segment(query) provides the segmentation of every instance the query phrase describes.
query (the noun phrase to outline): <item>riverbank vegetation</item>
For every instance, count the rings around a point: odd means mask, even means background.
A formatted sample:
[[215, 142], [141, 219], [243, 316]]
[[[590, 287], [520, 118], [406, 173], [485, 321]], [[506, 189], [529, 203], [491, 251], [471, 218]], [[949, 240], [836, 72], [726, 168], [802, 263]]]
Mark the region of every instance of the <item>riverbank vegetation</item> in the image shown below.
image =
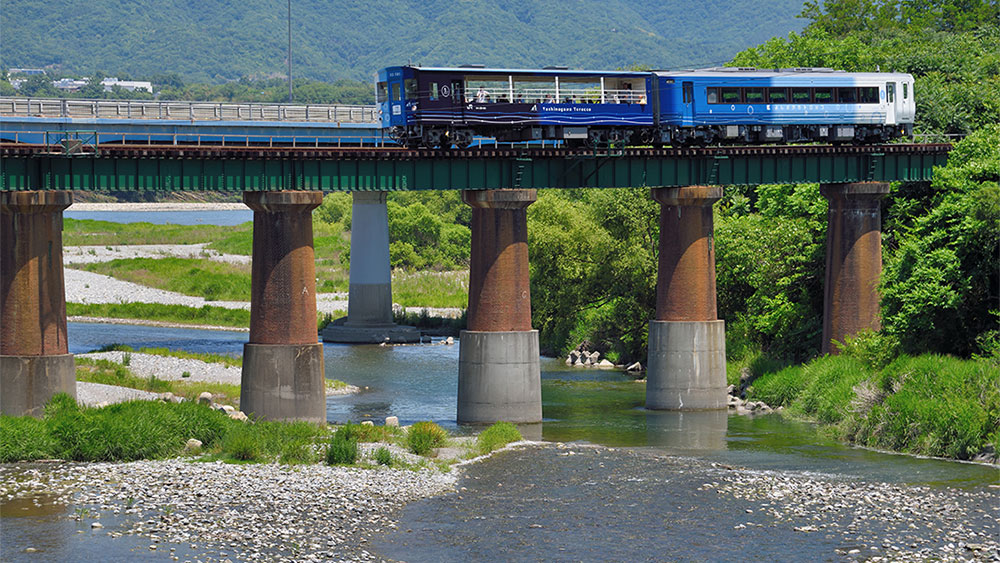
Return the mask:
[[200, 307], [193, 307], [155, 303], [113, 303], [85, 304], [66, 302], [67, 315], [71, 317], [80, 317], [146, 320], [176, 324], [245, 328], [249, 327], [250, 311], [246, 309], [231, 309], [207, 305]]
[[[378, 450], [404, 447], [412, 430], [396, 427], [382, 427], [349, 424], [339, 428], [303, 422], [236, 421], [223, 412], [195, 402], [132, 401], [99, 408], [81, 407], [68, 395], [58, 394], [47, 404], [43, 418], [0, 416], [0, 463], [46, 459], [78, 461], [129, 461], [190, 455], [194, 461], [318, 463], [343, 453], [330, 454], [332, 441], [341, 441], [347, 450], [352, 443], [356, 452], [352, 459], [336, 462], [367, 467], [386, 465], [408, 469], [435, 468], [446, 470], [460, 458], [470, 458], [492, 451], [521, 438], [515, 426], [501, 423], [484, 431], [490, 438], [479, 443], [470, 439], [458, 441], [432, 422], [417, 423], [423, 428], [433, 426], [433, 432], [422, 430], [419, 435], [434, 434], [432, 448], [453, 445], [459, 448], [459, 456], [440, 460], [390, 453], [390, 463], [380, 463], [386, 459]], [[358, 442], [385, 444], [380, 448], [370, 448], [370, 454], [357, 452]], [[433, 456], [436, 450], [427, 449], [423, 456]], [[201, 443], [197, 447], [188, 442], [193, 439]]]

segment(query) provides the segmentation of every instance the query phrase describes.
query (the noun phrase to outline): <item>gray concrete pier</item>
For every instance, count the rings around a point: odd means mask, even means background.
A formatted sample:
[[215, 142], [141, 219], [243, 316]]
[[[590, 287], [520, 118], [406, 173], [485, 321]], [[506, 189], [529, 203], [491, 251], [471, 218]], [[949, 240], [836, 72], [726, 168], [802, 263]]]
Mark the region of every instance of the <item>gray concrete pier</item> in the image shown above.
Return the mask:
[[286, 345], [282, 344], [273, 345], [248, 343], [244, 345], [243, 368], [241, 380], [240, 409], [249, 414], [265, 415], [269, 420], [295, 420], [326, 423], [323, 344]]
[[486, 332], [462, 331], [460, 335], [458, 401], [458, 411], [457, 418], [459, 423], [490, 423], [498, 421], [519, 422], [539, 422], [542, 418], [541, 399], [539, 342], [537, 330], [523, 331]]
[[329, 324], [321, 334], [324, 342], [347, 343], [419, 342], [421, 333], [413, 327], [395, 324], [393, 320], [391, 278], [386, 191], [352, 192], [351, 248], [349, 277], [348, 315]]
[[725, 337], [724, 320], [709, 321], [651, 321], [649, 327], [649, 343], [646, 396], [646, 407], [652, 409], [691, 410], [727, 408], [726, 386]]

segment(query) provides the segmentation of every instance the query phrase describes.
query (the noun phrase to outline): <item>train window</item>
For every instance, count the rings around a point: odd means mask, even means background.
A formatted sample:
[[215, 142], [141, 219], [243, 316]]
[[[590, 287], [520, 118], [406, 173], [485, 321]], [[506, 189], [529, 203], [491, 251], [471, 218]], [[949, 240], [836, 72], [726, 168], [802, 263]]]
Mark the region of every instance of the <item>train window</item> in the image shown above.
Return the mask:
[[793, 103], [810, 103], [812, 98], [811, 97], [811, 93], [809, 88], [791, 88], [791, 94]]
[[814, 103], [833, 103], [833, 88], [814, 88]]
[[886, 84], [887, 98], [888, 103], [894, 103], [895, 93], [895, 84], [891, 82]]
[[414, 79], [406, 79], [404, 82], [405, 98], [409, 100], [412, 99], [416, 99], [418, 95], [417, 86], [417, 81]]
[[787, 89], [783, 88], [767, 88], [767, 98], [769, 103], [778, 104], [784, 103], [788, 103], [788, 93]]
[[839, 103], [857, 103], [857, 90], [854, 88], [837, 88], [837, 99]]
[[742, 100], [740, 88], [720, 88], [720, 94], [722, 102], [728, 104], [742, 103]]
[[387, 82], [378, 82], [376, 91], [377, 99], [377, 103], [384, 103], [387, 99]]
[[903, 81], [902, 86], [903, 98], [904, 100], [908, 98], [908, 83], [904, 82]]
[[429, 85], [428, 98], [430, 101], [434, 101], [438, 100], [439, 94], [439, 88], [437, 82], [431, 82]]
[[683, 94], [683, 103], [691, 103], [693, 100], [693, 82], [683, 82], [682, 86]]
[[712, 104], [720, 103], [718, 95], [718, 88], [710, 87], [705, 90], [707, 90], [707, 103]]
[[764, 103], [765, 98], [764, 93], [764, 88], [745, 88], [745, 99], [746, 103]]
[[400, 86], [397, 82], [391, 85], [391, 97], [392, 101], [400, 101], [401, 99], [400, 90]]
[[879, 98], [878, 91], [878, 87], [860, 87], [859, 90], [859, 103], [878, 103]]

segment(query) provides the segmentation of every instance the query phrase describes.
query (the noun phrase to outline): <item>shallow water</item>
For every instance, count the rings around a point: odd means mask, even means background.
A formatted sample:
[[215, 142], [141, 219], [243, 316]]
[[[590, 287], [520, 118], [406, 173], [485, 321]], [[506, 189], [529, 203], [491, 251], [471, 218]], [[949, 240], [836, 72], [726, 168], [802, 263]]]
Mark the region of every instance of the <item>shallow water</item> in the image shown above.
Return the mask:
[[[384, 555], [409, 560], [632, 560], [765, 559], [796, 560], [831, 559], [835, 549], [845, 547], [843, 538], [748, 527], [733, 541], [734, 527], [747, 518], [742, 503], [696, 492], [696, 485], [705, 477], [698, 471], [713, 463], [756, 471], [772, 471], [902, 485], [921, 485], [981, 491], [998, 480], [997, 468], [882, 453], [849, 447], [823, 436], [814, 426], [773, 415], [751, 418], [719, 412], [675, 413], [644, 410], [644, 385], [615, 370], [569, 368], [558, 360], [542, 358], [543, 424], [523, 427], [525, 434], [551, 442], [584, 442], [616, 448], [602, 453], [599, 461], [583, 456], [560, 456], [555, 448], [504, 453], [489, 462], [468, 467], [465, 492], [411, 504], [404, 511], [399, 533], [378, 544]], [[431, 419], [455, 431], [465, 431], [455, 424], [459, 345], [359, 346], [325, 344], [326, 375], [362, 387], [360, 394], [327, 398], [328, 421], [335, 423], [398, 416], [402, 424]], [[5, 506], [0, 520], [5, 546], [14, 546], [12, 561], [72, 560], [87, 553], [101, 560], [166, 559], [167, 553], [148, 551], [148, 540], [126, 537], [114, 539], [82, 527], [71, 518], [73, 507], [48, 506], [41, 498], [39, 507], [22, 503]], [[79, 353], [112, 343], [239, 355], [248, 333], [101, 324], [69, 323], [70, 352]], [[47, 553], [23, 554], [23, 548], [44, 545]], [[109, 530], [115, 523], [102, 519]]]

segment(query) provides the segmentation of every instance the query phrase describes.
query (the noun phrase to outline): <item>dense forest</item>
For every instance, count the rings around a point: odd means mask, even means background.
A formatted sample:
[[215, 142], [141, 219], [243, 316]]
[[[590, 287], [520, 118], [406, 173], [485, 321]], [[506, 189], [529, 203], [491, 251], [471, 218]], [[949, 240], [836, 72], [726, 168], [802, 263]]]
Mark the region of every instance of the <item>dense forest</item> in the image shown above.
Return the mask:
[[[729, 59], [733, 52], [803, 27], [796, 15], [802, 7], [802, 0], [682, 0], [659, 3], [634, 3], [621, 0], [579, 0], [572, 2], [524, 2], [513, 0], [466, 2], [451, 0], [341, 0], [333, 2], [298, 0], [291, 5], [293, 75], [332, 83], [342, 79], [369, 82], [377, 68], [410, 62], [436, 66], [475, 63], [507, 67], [535, 67], [558, 64], [579, 68], [615, 68], [638, 64], [664, 68], [717, 65]], [[139, 79], [172, 72], [189, 82], [226, 82], [248, 77], [286, 76], [288, 34], [286, 3], [252, 0], [236, 3], [220, 0], [168, 0], [144, 3], [101, 0], [88, 2], [4, 0], [0, 23], [3, 39], [0, 67], [35, 67], [82, 76], [100, 72]]]

